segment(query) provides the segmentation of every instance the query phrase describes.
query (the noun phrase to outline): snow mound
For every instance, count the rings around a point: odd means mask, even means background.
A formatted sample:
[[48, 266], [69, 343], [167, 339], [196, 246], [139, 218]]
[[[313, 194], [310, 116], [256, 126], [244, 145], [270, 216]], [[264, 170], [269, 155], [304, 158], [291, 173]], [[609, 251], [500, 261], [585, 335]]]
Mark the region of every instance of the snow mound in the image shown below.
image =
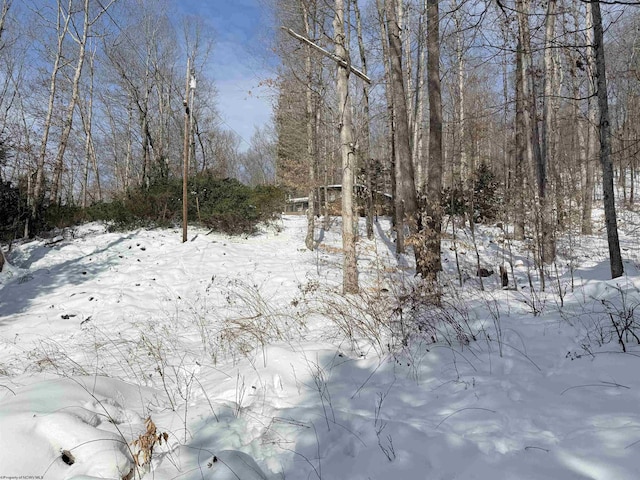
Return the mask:
[[[47, 380], [7, 391], [0, 403], [0, 464], [6, 473], [60, 479], [103, 478], [123, 479], [131, 471], [133, 464], [126, 434], [140, 430], [143, 420], [136, 412], [120, 406], [114, 397], [128, 394], [133, 386], [113, 379], [99, 378], [93, 379], [81, 377]], [[23, 448], [14, 448], [19, 444]]]

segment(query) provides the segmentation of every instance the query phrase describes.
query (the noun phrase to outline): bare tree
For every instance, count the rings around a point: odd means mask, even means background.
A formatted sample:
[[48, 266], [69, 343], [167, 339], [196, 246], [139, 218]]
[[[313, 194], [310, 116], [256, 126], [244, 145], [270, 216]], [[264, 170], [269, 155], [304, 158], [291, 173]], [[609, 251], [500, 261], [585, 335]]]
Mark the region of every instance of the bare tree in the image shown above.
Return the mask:
[[[364, 176], [366, 189], [365, 198], [366, 234], [369, 239], [373, 238], [374, 195], [372, 175], [373, 177], [370, 149], [371, 126], [370, 111], [370, 88], [368, 83], [362, 82], [363, 95], [364, 125], [363, 124], [362, 141], [359, 150], [363, 163]], [[362, 23], [360, 11], [357, 0], [353, 3], [356, 20], [356, 25], [359, 51], [362, 70], [365, 75], [368, 75], [366, 53], [362, 30]]]
[[352, 112], [351, 99], [349, 93], [349, 80], [350, 70], [347, 65], [350, 64], [345, 35], [344, 0], [335, 0], [335, 15], [333, 23], [335, 48], [335, 55], [343, 62], [338, 62], [337, 71], [338, 111], [339, 118], [340, 146], [342, 162], [342, 236], [344, 257], [343, 274], [343, 293], [357, 293], [359, 289], [356, 256], [356, 240], [354, 232], [354, 210], [353, 197], [355, 158], [355, 147], [352, 129]]
[[395, 131], [395, 181], [396, 185], [395, 198], [396, 230], [396, 252], [405, 253], [405, 223], [414, 234], [418, 231], [417, 216], [418, 212], [411, 149], [409, 124], [402, 63], [403, 55], [399, 24], [397, 16], [397, 0], [385, 0], [385, 8], [389, 46], [390, 80], [390, 87], [393, 100]]
[[[49, 137], [54, 111], [54, 104], [58, 87], [57, 81], [59, 72], [63, 65], [63, 47], [68, 33], [71, 20], [73, 1], [69, 1], [66, 10], [62, 3], [62, 0], [58, 0], [57, 5], [56, 26], [56, 35], [57, 43], [50, 75], [49, 86], [49, 96], [47, 109], [44, 120], [40, 150], [37, 162], [35, 183], [33, 191], [33, 197], [30, 201], [32, 209], [31, 214], [32, 219], [35, 219], [38, 211], [42, 204], [44, 195], [44, 178], [45, 162]], [[25, 233], [28, 234], [28, 226]]]
[[595, 66], [597, 81], [597, 92], [599, 112], [600, 160], [603, 173], [603, 199], [605, 214], [605, 220], [609, 250], [611, 274], [612, 278], [620, 277], [624, 272], [618, 235], [615, 202], [615, 195], [613, 181], [613, 168], [611, 158], [611, 130], [607, 92], [607, 85], [603, 27], [599, 0], [593, 0], [590, 2], [591, 8], [591, 16], [594, 32]]
[[250, 146], [244, 156], [243, 164], [246, 175], [246, 182], [251, 185], [265, 185], [272, 184], [275, 180], [275, 142], [273, 128], [270, 124], [260, 128], [256, 128], [250, 140]]
[[582, 234], [592, 234], [592, 229], [593, 192], [595, 181], [595, 159], [599, 149], [598, 140], [597, 123], [598, 109], [596, 87], [597, 78], [596, 73], [595, 42], [593, 36], [592, 11], [591, 13], [592, 6], [591, 2], [586, 2], [586, 42], [587, 46], [586, 57], [586, 67], [588, 79], [588, 99], [587, 138], [586, 149], [583, 168], [583, 174], [584, 182], [582, 199], [583, 203], [581, 228]]
[[96, 182], [98, 196], [98, 200], [102, 202], [102, 192], [100, 184], [100, 177], [92, 131], [93, 109], [94, 75], [95, 70], [94, 65], [95, 55], [95, 51], [91, 51], [89, 59], [89, 88], [85, 105], [80, 104], [80, 111], [85, 137], [85, 158], [82, 188], [82, 209], [86, 208], [88, 204], [88, 197], [89, 187], [88, 189], [90, 164], [93, 165]]
[[[313, 83], [314, 72], [312, 66], [312, 48], [310, 44], [305, 44], [306, 104], [307, 153], [307, 157], [309, 176], [309, 185], [307, 219], [307, 232], [305, 240], [305, 244], [308, 250], [314, 250], [315, 246], [315, 212], [317, 184], [316, 179], [317, 124], [316, 121], [317, 118], [314, 106], [314, 81]], [[311, 26], [315, 21], [312, 14], [307, 6], [305, 1], [301, 1], [300, 4], [305, 32], [308, 38], [314, 38], [315, 36]]]
[[441, 257], [441, 202], [443, 159], [442, 138], [442, 106], [440, 76], [440, 43], [439, 24], [440, 20], [438, 0], [427, 0], [427, 67], [429, 102], [429, 151], [428, 178], [425, 195], [425, 215], [423, 220], [425, 232], [425, 251], [420, 259], [417, 259], [418, 271], [427, 280], [435, 283], [438, 272], [442, 270]]
[[0, 51], [4, 48], [3, 34], [5, 30], [5, 26], [9, 10], [11, 7], [13, 0], [3, 0], [0, 9]]

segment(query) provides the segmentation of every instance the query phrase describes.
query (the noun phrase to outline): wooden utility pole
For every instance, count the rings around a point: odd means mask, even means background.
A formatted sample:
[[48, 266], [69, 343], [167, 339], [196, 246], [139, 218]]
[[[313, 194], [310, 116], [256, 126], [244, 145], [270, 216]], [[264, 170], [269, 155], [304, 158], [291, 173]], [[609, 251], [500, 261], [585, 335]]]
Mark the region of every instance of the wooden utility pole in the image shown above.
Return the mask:
[[188, 190], [187, 186], [189, 157], [190, 121], [191, 114], [190, 110], [191, 82], [191, 61], [189, 56], [187, 60], [186, 80], [185, 97], [183, 103], [185, 108], [184, 125], [183, 159], [183, 196], [182, 200], [183, 208], [183, 228], [182, 239], [183, 243], [187, 241], [188, 204]]

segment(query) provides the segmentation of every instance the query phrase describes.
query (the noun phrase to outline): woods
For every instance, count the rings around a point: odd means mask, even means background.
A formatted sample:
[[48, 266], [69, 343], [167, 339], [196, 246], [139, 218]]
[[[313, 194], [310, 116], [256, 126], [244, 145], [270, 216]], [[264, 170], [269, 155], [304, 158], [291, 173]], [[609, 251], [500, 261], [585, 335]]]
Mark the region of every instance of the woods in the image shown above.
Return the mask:
[[[352, 226], [360, 215], [367, 219], [366, 236], [372, 238], [376, 215], [392, 213], [396, 254], [414, 254], [417, 274], [435, 287], [441, 266], [441, 237], [450, 222], [473, 229], [477, 221], [503, 224], [510, 238], [530, 241], [540, 279], [556, 260], [557, 236], [576, 230], [588, 235], [594, 231], [593, 206], [604, 205], [613, 278], [623, 273], [616, 223], [616, 201], [635, 204], [637, 173], [637, 12], [630, 7], [607, 5], [602, 13], [599, 2], [514, 0], [510, 2], [411, 0], [342, 1], [330, 4], [313, 0], [274, 0], [268, 7], [272, 16], [270, 47], [280, 64], [264, 82], [272, 88], [274, 109], [273, 124], [257, 130], [247, 149], [235, 133], [225, 128], [216, 104], [215, 82], [210, 67], [215, 35], [200, 19], [176, 15], [173, 4], [145, 0], [77, 1], [50, 0], [40, 9], [28, 0], [3, 0], [0, 12], [2, 182], [18, 191], [26, 205], [12, 220], [12, 238], [33, 235], [44, 227], [44, 211], [53, 206], [85, 209], [173, 179], [184, 179], [182, 198], [191, 196], [186, 180], [203, 174], [219, 180], [231, 177], [250, 185], [278, 185], [286, 198], [305, 198], [308, 227], [305, 248], [315, 250], [318, 230], [329, 228], [331, 215], [342, 215], [345, 292], [357, 292], [357, 235]], [[184, 73], [188, 58], [196, 89], [187, 88], [189, 116], [184, 116]], [[332, 186], [340, 188], [340, 204], [329, 198]], [[491, 192], [478, 187], [490, 175]]]
[[[628, 7], [608, 7], [603, 21], [598, 2], [516, 0], [512, 3], [413, 1], [347, 2], [334, 8], [345, 16], [347, 47], [341, 44], [340, 24], [331, 25], [332, 9], [314, 0], [278, 1], [274, 7], [283, 29], [291, 31], [303, 24], [310, 37], [308, 11], [313, 11], [313, 42], [342, 59], [345, 51], [361, 52], [359, 56], [347, 54], [347, 66], [328, 55], [314, 56], [314, 83], [306, 82], [299, 76], [301, 62], [311, 59], [309, 47], [301, 48], [299, 39], [283, 36], [275, 44], [283, 65], [276, 107], [277, 143], [283, 148], [292, 132], [286, 119], [293, 116], [291, 100], [299, 95], [301, 107], [305, 92], [324, 92], [313, 107], [317, 115], [310, 114], [306, 139], [299, 138], [311, 153], [319, 144], [330, 147], [314, 157], [279, 147], [277, 161], [280, 166], [307, 162], [310, 176], [281, 178], [295, 197], [304, 193], [297, 187], [310, 180], [309, 218], [319, 213], [320, 203], [313, 197], [321, 191], [319, 172], [328, 172], [323, 184], [343, 184], [343, 201], [352, 189], [350, 167], [337, 159], [346, 141], [336, 133], [345, 126], [345, 81], [342, 72], [354, 67], [370, 76], [373, 84], [360, 87], [361, 79], [350, 78], [355, 156], [358, 164], [355, 181], [364, 191], [355, 208], [342, 204], [343, 226], [352, 224], [352, 211], [367, 217], [378, 186], [393, 198], [394, 238], [397, 254], [404, 255], [410, 247], [415, 255], [417, 272], [430, 284], [437, 284], [443, 222], [456, 222], [455, 216], [460, 214], [472, 230], [478, 221], [501, 222], [511, 239], [531, 239], [536, 265], [544, 288], [545, 270], [555, 263], [557, 237], [572, 231], [592, 232], [594, 203], [604, 205], [610, 247], [612, 278], [623, 274], [616, 233], [615, 197], [632, 204], [635, 200], [624, 192], [633, 190], [635, 153], [624, 147], [637, 141], [624, 126], [624, 115], [608, 118], [607, 100], [624, 109], [620, 94], [636, 87], [622, 81], [626, 73], [606, 66], [606, 52], [630, 33], [624, 23], [638, 15]], [[484, 216], [477, 210], [490, 193], [474, 188], [480, 175], [491, 174], [497, 181], [491, 194], [495, 215]], [[345, 237], [345, 257], [351, 256], [351, 239]], [[620, 149], [612, 151], [611, 140], [621, 138]], [[308, 240], [316, 227], [310, 220]], [[605, 24], [608, 37], [599, 37]]]
[[[233, 177], [251, 186], [271, 184], [274, 180], [273, 141], [268, 125], [256, 131], [253, 139], [242, 139], [227, 128], [216, 105], [216, 87], [210, 67], [215, 34], [203, 19], [179, 13], [172, 2], [137, 0], [84, 1], [59, 0], [43, 2], [4, 0], [0, 12], [0, 103], [1, 107], [0, 136], [4, 153], [0, 173], [3, 184], [18, 189], [19, 197], [27, 203], [28, 209], [21, 207], [3, 229], [10, 238], [35, 235], [57, 224], [50, 212], [55, 208], [58, 216], [66, 208], [86, 210], [95, 205], [122, 200], [137, 190], [148, 191], [151, 187], [183, 176], [183, 145], [187, 145], [191, 162], [186, 176], [209, 175], [219, 180]], [[190, 138], [185, 137], [183, 122], [184, 72], [188, 56], [192, 59], [191, 71], [199, 86], [193, 92]], [[20, 205], [2, 205], [6, 212]]]

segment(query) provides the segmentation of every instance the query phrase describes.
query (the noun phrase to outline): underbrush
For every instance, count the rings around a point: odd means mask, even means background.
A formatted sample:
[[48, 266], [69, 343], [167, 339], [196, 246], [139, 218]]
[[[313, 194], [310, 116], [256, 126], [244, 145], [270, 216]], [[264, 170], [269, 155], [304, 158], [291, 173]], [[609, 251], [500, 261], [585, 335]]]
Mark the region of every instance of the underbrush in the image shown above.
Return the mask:
[[563, 318], [577, 329], [580, 336], [579, 340], [584, 352], [571, 352], [571, 356], [580, 356], [584, 353], [591, 354], [593, 350], [610, 344], [616, 344], [621, 352], [625, 353], [632, 350], [637, 350], [640, 345], [640, 290], [632, 282], [607, 287], [601, 295], [589, 298], [589, 310], [585, 310], [585, 305], [580, 304], [561, 312]]
[[[56, 228], [68, 227], [91, 221], [100, 221], [109, 223], [112, 229], [120, 231], [144, 227], [170, 227], [182, 222], [182, 178], [171, 178], [156, 182], [147, 188], [137, 187], [106, 202], [97, 202], [85, 208], [72, 204], [55, 204], [43, 207], [30, 226], [30, 235], [38, 235]], [[190, 223], [197, 223], [218, 232], [234, 235], [254, 233], [259, 223], [268, 223], [278, 218], [284, 208], [284, 194], [278, 187], [272, 186], [249, 187], [232, 178], [219, 179], [204, 173], [188, 180], [188, 216]], [[17, 189], [0, 189], [0, 202], [3, 206], [0, 218], [0, 238], [8, 237], [12, 239], [21, 235], [29, 213], [24, 200]]]
[[366, 356], [372, 351], [381, 358], [390, 354], [395, 355], [416, 343], [431, 344], [441, 342], [451, 345], [466, 345], [476, 339], [476, 333], [465, 307], [454, 297], [446, 297], [438, 304], [434, 304], [432, 292], [418, 279], [405, 279], [401, 284], [390, 281], [396, 287], [363, 286], [358, 294], [344, 295], [333, 289], [321, 286], [314, 281], [300, 287], [301, 296], [294, 301], [296, 305], [301, 304], [306, 305], [308, 316], [316, 316], [329, 321], [324, 334], [327, 340], [347, 345], [348, 349], [358, 356]]

